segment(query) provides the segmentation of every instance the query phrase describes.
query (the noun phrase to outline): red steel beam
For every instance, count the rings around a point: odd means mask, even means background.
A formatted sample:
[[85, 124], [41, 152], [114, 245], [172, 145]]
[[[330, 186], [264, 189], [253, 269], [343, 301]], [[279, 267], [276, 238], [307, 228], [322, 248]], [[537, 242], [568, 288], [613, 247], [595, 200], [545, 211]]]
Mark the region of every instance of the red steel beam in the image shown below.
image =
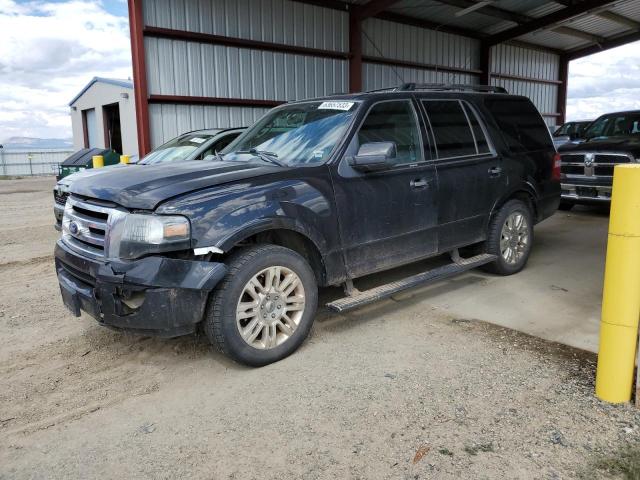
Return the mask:
[[148, 95], [143, 28], [144, 30], [143, 4], [143, 0], [128, 0], [129, 20], [131, 44], [134, 88], [134, 95], [136, 106], [136, 119], [137, 127], [139, 156], [141, 157], [147, 154], [151, 149], [151, 144], [149, 120]]
[[209, 44], [213, 44], [267, 51], [296, 54], [326, 58], [332, 58], [345, 60], [349, 58], [348, 52], [343, 52], [276, 43], [210, 34], [172, 29], [148, 26], [144, 28], [144, 35], [148, 37], [153, 37]]
[[224, 97], [209, 97], [191, 96], [169, 95], [150, 95], [149, 99], [149, 103], [156, 104], [174, 104], [197, 105], [239, 106], [245, 107], [264, 108], [271, 108], [286, 103], [283, 101], [258, 99], [230, 98]]
[[566, 120], [567, 91], [568, 87], [569, 60], [567, 56], [563, 56], [560, 58], [558, 79], [562, 82], [558, 87], [556, 109], [560, 114], [558, 120], [559, 124], [564, 124]]
[[349, 51], [350, 55], [349, 62], [349, 92], [354, 93], [362, 90], [362, 21], [352, 12], [349, 13]]

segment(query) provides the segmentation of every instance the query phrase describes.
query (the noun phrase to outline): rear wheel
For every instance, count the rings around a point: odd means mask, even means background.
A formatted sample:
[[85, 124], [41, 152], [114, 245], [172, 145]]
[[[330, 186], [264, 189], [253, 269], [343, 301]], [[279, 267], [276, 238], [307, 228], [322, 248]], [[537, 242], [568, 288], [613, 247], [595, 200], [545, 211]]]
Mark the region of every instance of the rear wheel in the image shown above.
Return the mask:
[[228, 259], [229, 273], [213, 293], [204, 323], [204, 330], [210, 341], [215, 344], [226, 354], [238, 362], [252, 366], [262, 366], [282, 359], [294, 352], [303, 342], [311, 328], [317, 305], [317, 287], [314, 274], [306, 260], [294, 251], [276, 245], [263, 245], [242, 250]]
[[510, 275], [518, 272], [523, 269], [528, 260], [532, 246], [533, 238], [533, 227], [531, 210], [527, 204], [519, 200], [510, 200], [502, 206], [500, 210], [495, 214], [490, 224], [488, 235], [485, 245], [486, 252], [497, 256], [497, 260], [485, 266], [485, 270], [501, 275]]

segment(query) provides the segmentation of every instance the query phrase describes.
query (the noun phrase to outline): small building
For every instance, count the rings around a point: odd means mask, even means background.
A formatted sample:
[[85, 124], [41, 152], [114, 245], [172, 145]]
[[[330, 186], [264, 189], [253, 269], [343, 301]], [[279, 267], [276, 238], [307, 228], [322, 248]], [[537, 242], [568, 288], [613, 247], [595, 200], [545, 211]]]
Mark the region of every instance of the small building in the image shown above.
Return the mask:
[[69, 104], [71, 111], [74, 150], [93, 148], [111, 149], [118, 153], [133, 156], [138, 154], [138, 145], [135, 104], [132, 81], [126, 80], [94, 77], [73, 99]]

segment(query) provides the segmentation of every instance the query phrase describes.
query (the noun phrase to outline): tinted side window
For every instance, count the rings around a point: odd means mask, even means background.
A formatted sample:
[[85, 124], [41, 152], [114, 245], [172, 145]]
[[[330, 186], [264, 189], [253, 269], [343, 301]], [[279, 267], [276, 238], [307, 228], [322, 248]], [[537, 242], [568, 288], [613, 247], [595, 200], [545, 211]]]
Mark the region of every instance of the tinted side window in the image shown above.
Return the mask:
[[471, 128], [461, 104], [456, 100], [424, 100], [423, 104], [427, 112], [435, 140], [439, 158], [444, 158], [466, 156], [476, 154], [476, 148]]
[[477, 154], [483, 154], [490, 153], [490, 150], [488, 142], [486, 138], [485, 133], [481, 126], [475, 110], [465, 103], [464, 105], [465, 110], [470, 121], [477, 147]]
[[500, 129], [507, 144], [512, 151], [532, 151], [553, 148], [547, 127], [533, 104], [528, 99], [502, 99], [486, 99], [485, 104], [493, 115]]
[[367, 143], [378, 142], [392, 142], [396, 143], [397, 154], [395, 163], [399, 164], [419, 162], [423, 160], [422, 144], [415, 114], [410, 101], [388, 101], [375, 104], [370, 110], [357, 135], [357, 139], [360, 146]]

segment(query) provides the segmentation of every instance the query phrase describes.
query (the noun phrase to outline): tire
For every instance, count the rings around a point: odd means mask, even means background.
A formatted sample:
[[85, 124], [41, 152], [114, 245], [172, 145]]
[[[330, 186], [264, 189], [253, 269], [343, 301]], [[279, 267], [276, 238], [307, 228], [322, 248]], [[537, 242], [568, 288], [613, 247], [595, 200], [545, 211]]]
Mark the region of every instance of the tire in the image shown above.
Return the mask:
[[[259, 367], [281, 360], [295, 351], [304, 341], [312, 326], [317, 306], [317, 286], [315, 276], [307, 261], [297, 253], [289, 249], [273, 245], [259, 245], [238, 251], [227, 260], [228, 273], [211, 295], [203, 325], [204, 331], [210, 342], [235, 361], [250, 366]], [[236, 314], [241, 301], [245, 306], [239, 319]], [[259, 283], [252, 285], [248, 284], [252, 279]], [[276, 287], [277, 283], [283, 288], [281, 292]], [[271, 282], [271, 288], [267, 291], [268, 282]], [[244, 339], [240, 329], [246, 333]], [[291, 292], [286, 291], [296, 285]]]
[[564, 211], [570, 211], [575, 205], [574, 203], [565, 201], [561, 201], [559, 205], [558, 209]]
[[[484, 251], [497, 256], [497, 260], [485, 266], [484, 270], [496, 274], [505, 276], [514, 274], [524, 269], [529, 257], [533, 242], [533, 226], [531, 210], [527, 204], [519, 200], [510, 200], [504, 204], [491, 220]], [[509, 228], [506, 224], [509, 219], [514, 226], [505, 242], [508, 246], [507, 251], [500, 247], [503, 241], [503, 229]], [[524, 226], [515, 227], [518, 218], [522, 218], [525, 222]]]

